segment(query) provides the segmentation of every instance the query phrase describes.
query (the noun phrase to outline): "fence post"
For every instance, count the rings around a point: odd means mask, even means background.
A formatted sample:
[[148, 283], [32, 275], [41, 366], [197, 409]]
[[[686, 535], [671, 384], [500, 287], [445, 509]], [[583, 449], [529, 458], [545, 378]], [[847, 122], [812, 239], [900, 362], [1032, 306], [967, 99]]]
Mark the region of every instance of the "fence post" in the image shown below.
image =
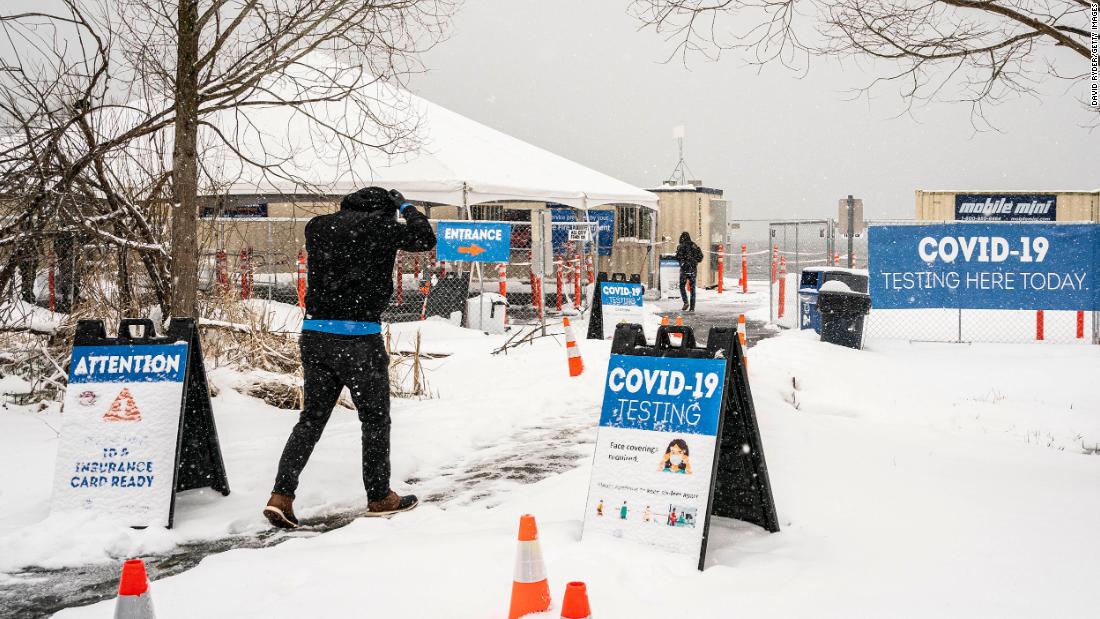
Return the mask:
[[779, 276], [778, 287], [779, 285], [778, 298], [778, 317], [783, 318], [785, 314], [785, 298], [786, 276], [786, 262], [785, 257], [780, 257]]
[[1040, 341], [1044, 340], [1044, 310], [1037, 310], [1036, 315], [1036, 340]]
[[724, 264], [724, 254], [722, 245], [720, 243], [717, 247], [718, 254], [717, 259], [717, 270], [718, 274], [717, 281], [717, 291], [719, 294], [723, 294]]
[[56, 312], [56, 278], [57, 256], [55, 252], [51, 249], [48, 254], [48, 307], [51, 312]]
[[297, 294], [299, 307], [305, 310], [306, 284], [306, 256], [304, 248], [299, 250], [297, 261]]

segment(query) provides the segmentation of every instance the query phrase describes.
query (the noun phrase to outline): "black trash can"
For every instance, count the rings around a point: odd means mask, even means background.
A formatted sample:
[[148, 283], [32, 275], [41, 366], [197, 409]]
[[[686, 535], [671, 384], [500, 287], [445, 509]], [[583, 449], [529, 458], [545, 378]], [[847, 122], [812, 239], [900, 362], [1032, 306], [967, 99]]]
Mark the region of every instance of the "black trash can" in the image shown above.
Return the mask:
[[821, 315], [821, 341], [861, 350], [865, 315], [869, 313], [871, 306], [870, 295], [858, 292], [821, 290], [818, 296], [817, 307]]

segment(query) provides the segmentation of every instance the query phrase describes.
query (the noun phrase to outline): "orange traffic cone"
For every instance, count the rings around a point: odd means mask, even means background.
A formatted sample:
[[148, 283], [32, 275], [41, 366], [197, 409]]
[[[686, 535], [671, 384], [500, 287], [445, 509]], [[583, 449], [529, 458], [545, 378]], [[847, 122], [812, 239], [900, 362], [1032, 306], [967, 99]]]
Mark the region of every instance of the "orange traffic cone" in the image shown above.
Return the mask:
[[566, 343], [569, 373], [572, 378], [581, 375], [584, 369], [583, 361], [572, 330], [569, 317], [564, 317], [563, 320], [566, 339]]
[[737, 331], [739, 343], [742, 349], [743, 364], [747, 367], [746, 339], [747, 335], [745, 314], [740, 314], [738, 320]]
[[551, 600], [546, 572], [538, 539], [536, 521], [532, 514], [521, 515], [513, 585], [508, 618], [515, 619], [527, 614], [546, 611], [550, 608]]
[[[674, 333], [670, 337], [670, 342], [678, 346], [682, 345], [682, 335]], [[682, 316], [678, 315], [675, 322], [675, 326], [679, 327], [683, 327], [683, 323]]]
[[155, 615], [151, 595], [149, 591], [145, 566], [142, 560], [134, 559], [125, 562], [122, 569], [114, 619], [155, 619]]
[[669, 326], [669, 318], [667, 315], [661, 317], [661, 326]]
[[581, 582], [571, 582], [567, 584], [562, 606], [561, 619], [592, 619], [585, 583]]

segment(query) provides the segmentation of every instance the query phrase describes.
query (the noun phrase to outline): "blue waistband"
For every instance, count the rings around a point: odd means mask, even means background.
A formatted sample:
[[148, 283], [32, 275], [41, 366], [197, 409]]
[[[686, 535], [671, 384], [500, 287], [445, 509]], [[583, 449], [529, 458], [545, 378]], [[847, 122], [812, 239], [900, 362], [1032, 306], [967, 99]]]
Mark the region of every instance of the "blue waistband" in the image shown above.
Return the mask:
[[303, 321], [302, 331], [312, 331], [343, 335], [369, 335], [381, 333], [381, 324], [377, 322], [370, 322], [343, 320], [321, 320], [307, 319]]

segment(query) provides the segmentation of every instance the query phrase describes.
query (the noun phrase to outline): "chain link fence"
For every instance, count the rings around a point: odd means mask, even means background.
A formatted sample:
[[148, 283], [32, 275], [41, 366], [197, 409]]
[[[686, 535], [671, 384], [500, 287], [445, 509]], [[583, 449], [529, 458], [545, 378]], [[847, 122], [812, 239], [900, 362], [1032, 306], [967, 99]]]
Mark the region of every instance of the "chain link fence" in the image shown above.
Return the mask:
[[[1041, 329], [1044, 342], [1063, 343], [1100, 343], [1100, 312], [949, 309], [872, 309], [864, 324], [865, 337], [913, 341], [967, 343], [975, 342], [1006, 343], [1035, 342]], [[847, 266], [848, 239], [840, 235], [835, 222], [828, 220], [804, 220], [769, 223], [769, 236], [772, 258], [765, 260], [749, 260], [749, 278], [770, 280], [769, 303], [771, 322], [786, 328], [798, 328], [801, 319], [798, 291], [802, 270], [808, 267], [831, 266]], [[867, 233], [852, 239], [854, 268], [866, 269], [868, 256]], [[868, 227], [887, 225], [922, 225], [942, 222], [903, 220], [876, 220], [867, 222]], [[786, 277], [781, 292], [779, 280], [785, 263]], [[749, 243], [751, 250], [766, 247], [763, 242]]]
[[[508, 324], [534, 324], [567, 313], [585, 310], [597, 270], [597, 222], [555, 222], [505, 221], [511, 226], [510, 255], [506, 264], [439, 261], [435, 251], [415, 253], [398, 251], [393, 272], [394, 293], [382, 319], [387, 322], [404, 322], [439, 316], [460, 325], [486, 328], [485, 321], [496, 321], [499, 311], [506, 311]], [[299, 303], [299, 280], [308, 285], [304, 237], [305, 218], [258, 218], [254, 219], [219, 219], [206, 221], [208, 237], [200, 269], [200, 284], [205, 291], [248, 299], [259, 299], [294, 305]], [[434, 229], [440, 220], [431, 220]]]

